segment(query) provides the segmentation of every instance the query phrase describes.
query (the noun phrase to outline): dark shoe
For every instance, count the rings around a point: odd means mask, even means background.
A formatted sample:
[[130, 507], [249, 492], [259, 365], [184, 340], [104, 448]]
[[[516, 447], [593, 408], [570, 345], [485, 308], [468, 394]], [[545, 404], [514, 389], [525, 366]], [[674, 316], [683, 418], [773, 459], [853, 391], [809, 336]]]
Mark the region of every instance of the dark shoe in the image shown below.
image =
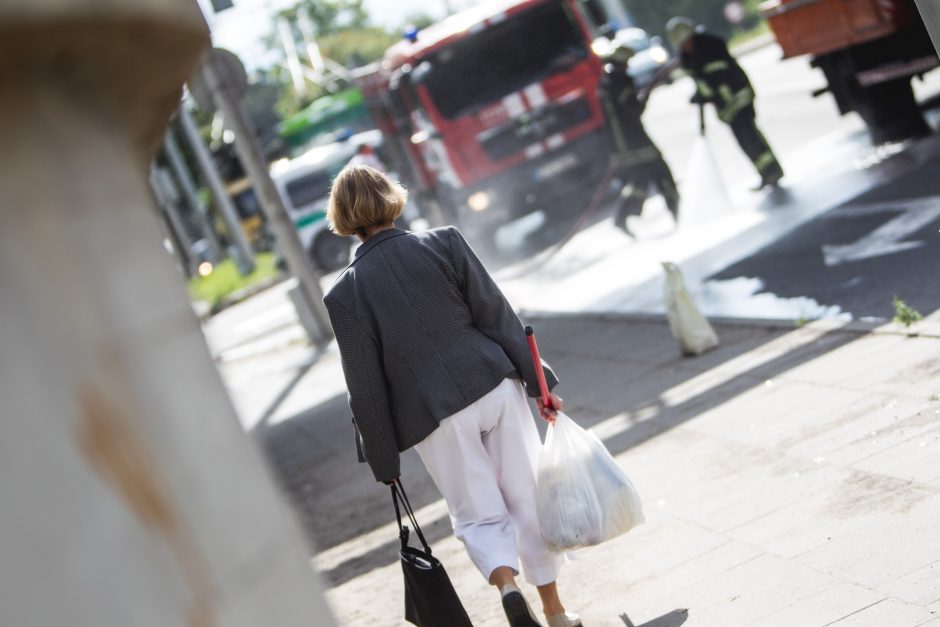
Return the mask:
[[783, 176], [782, 168], [776, 168], [762, 175], [760, 183], [758, 187], [753, 190], [758, 191], [767, 187], [777, 187]]
[[614, 223], [616, 227], [622, 231], [631, 238], [636, 239], [636, 235], [629, 227], [625, 218], [623, 221], [615, 221]]
[[520, 591], [510, 591], [502, 597], [502, 604], [511, 627], [542, 627], [541, 623], [535, 619], [525, 598]]

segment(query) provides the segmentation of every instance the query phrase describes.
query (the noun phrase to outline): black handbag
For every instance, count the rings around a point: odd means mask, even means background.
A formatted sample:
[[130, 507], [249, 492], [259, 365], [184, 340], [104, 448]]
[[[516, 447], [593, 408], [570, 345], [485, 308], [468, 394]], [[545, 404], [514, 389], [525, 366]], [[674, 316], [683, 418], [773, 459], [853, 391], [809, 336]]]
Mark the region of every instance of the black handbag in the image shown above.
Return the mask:
[[[432, 556], [431, 550], [418, 524], [411, 506], [399, 480], [390, 486], [400, 533], [401, 548], [400, 559], [404, 576], [405, 604], [405, 616], [406, 620], [420, 627], [472, 627], [472, 624], [443, 567], [439, 560]], [[424, 549], [408, 546], [409, 528], [402, 524], [401, 507], [404, 509]]]

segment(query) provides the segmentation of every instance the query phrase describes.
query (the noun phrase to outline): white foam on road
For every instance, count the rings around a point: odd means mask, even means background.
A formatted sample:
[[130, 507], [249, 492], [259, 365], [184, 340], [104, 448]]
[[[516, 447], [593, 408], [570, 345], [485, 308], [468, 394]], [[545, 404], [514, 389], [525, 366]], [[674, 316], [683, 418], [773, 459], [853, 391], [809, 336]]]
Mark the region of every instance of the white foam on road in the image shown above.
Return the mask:
[[[892, 163], [874, 172], [865, 169], [871, 163], [863, 157], [873, 151], [839, 131], [810, 143], [789, 157], [788, 189], [773, 203], [766, 194], [748, 192], [744, 181], [730, 188], [731, 204], [714, 203], [707, 220], [688, 219], [680, 214], [680, 228], [670, 232], [673, 223], [661, 203], [650, 203], [642, 218], [630, 223], [639, 236], [635, 242], [605, 220], [578, 233], [562, 250], [533, 271], [521, 274], [528, 262], [497, 272], [496, 279], [513, 304], [526, 311], [616, 313], [662, 313], [663, 260], [679, 264], [690, 286], [701, 285], [705, 279], [774, 242], [790, 230], [884, 181], [890, 175]], [[714, 284], [699, 291], [703, 297], [714, 294], [702, 307], [711, 316], [806, 319], [823, 318], [847, 319], [848, 314], [835, 307], [806, 298], [778, 298], [746, 279], [729, 285]], [[908, 162], [937, 152], [939, 140], [931, 139], [898, 158]]]

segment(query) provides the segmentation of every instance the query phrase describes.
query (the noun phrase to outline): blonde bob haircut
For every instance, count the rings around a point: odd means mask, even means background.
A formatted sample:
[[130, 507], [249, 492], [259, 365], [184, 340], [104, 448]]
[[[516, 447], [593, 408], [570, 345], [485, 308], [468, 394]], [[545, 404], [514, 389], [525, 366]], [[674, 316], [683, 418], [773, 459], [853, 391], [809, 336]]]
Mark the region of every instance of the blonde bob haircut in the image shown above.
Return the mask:
[[327, 211], [327, 219], [333, 232], [341, 236], [357, 235], [366, 236], [370, 227], [383, 226], [392, 223], [402, 214], [407, 198], [407, 192], [401, 185], [374, 168], [364, 165], [351, 165], [345, 167], [336, 177], [332, 184]]

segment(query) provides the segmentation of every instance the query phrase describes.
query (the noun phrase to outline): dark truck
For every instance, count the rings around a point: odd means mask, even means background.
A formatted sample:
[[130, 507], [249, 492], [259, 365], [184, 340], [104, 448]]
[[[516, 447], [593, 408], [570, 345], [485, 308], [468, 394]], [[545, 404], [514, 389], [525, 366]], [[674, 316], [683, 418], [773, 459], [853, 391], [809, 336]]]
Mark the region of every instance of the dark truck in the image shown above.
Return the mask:
[[813, 95], [829, 92], [833, 95], [841, 114], [856, 111], [864, 121], [874, 144], [903, 140], [928, 134], [930, 130], [914, 97], [910, 80], [940, 65], [930, 38], [913, 0], [772, 0], [761, 5], [761, 12], [767, 20], [786, 58], [807, 54], [812, 55], [812, 64], [824, 73], [829, 86]]

